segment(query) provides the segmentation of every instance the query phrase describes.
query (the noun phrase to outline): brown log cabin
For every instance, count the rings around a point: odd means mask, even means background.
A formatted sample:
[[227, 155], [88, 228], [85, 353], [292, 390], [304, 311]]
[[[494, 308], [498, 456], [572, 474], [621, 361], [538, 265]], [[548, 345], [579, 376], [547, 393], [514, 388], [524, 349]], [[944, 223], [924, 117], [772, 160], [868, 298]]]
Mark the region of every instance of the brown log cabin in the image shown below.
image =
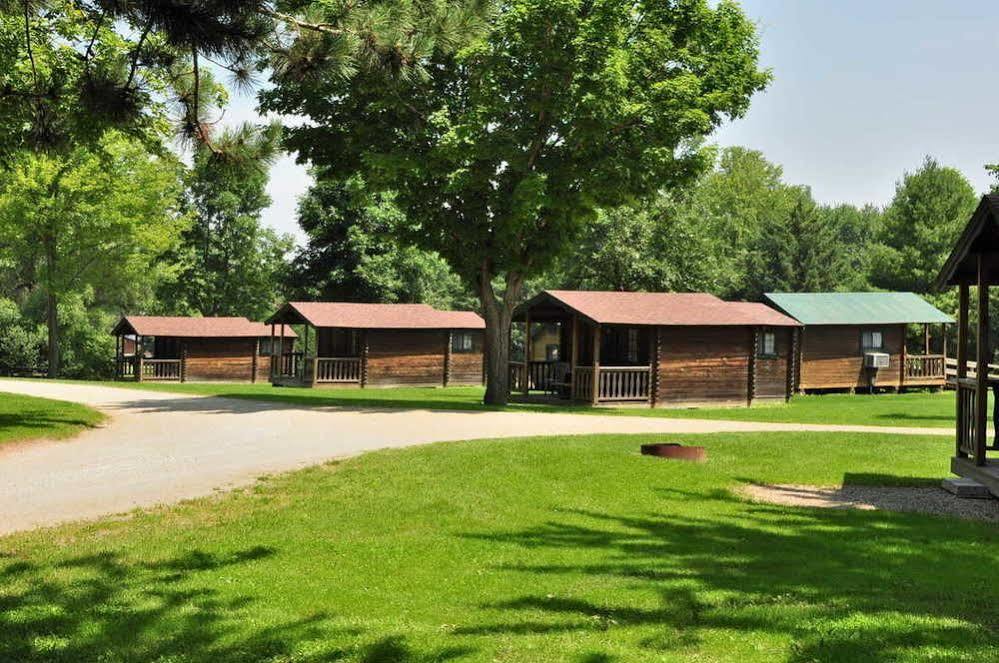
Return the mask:
[[[760, 303], [726, 302], [710, 294], [571, 291], [548, 290], [542, 292], [515, 309], [514, 321], [525, 326], [524, 360], [510, 362], [511, 393], [530, 397], [544, 395], [595, 404], [631, 402], [659, 406], [692, 406], [704, 404], [746, 405], [765, 400], [785, 401], [793, 392], [793, 333], [800, 323]], [[545, 350], [540, 356], [532, 346], [536, 339], [545, 339]], [[535, 334], [535, 326], [544, 326], [544, 333]]]
[[484, 321], [475, 312], [441, 311], [424, 304], [384, 304], [325, 302], [288, 302], [266, 321], [276, 339], [282, 338], [293, 325], [304, 325], [304, 346], [302, 351], [288, 352], [272, 357], [270, 379], [274, 385], [308, 387], [370, 387], [479, 385], [483, 383], [483, 355]]
[[[945, 385], [946, 359], [946, 325], [953, 323], [951, 318], [914, 293], [901, 292], [828, 293], [766, 293], [766, 300], [774, 307], [802, 323], [798, 348], [796, 384], [801, 392], [886, 389], [896, 391], [907, 388], [941, 388]], [[909, 336], [909, 326], [922, 328], [917, 349]], [[930, 335], [933, 326], [940, 328], [939, 336]]]
[[[111, 331], [116, 338], [115, 378], [121, 380], [150, 381], [241, 381], [254, 382], [268, 377], [272, 350], [270, 328], [262, 323], [237, 317], [124, 316]], [[295, 336], [293, 331], [283, 340], [286, 352], [294, 351]]]

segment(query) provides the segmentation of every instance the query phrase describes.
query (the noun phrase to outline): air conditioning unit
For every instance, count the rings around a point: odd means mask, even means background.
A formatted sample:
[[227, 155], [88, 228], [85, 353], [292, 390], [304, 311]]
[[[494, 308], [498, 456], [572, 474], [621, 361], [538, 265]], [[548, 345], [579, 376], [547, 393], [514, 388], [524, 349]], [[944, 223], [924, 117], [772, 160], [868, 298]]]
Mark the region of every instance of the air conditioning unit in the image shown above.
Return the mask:
[[867, 352], [865, 355], [865, 359], [864, 364], [865, 368], [876, 369], [888, 368], [890, 363], [890, 356], [888, 353], [878, 352]]

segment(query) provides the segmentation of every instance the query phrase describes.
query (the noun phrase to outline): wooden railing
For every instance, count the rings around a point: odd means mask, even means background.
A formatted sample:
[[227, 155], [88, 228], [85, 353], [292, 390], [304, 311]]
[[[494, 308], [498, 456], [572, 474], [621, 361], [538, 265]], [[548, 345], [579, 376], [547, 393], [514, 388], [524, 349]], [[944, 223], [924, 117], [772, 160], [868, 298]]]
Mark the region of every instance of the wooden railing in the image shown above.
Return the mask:
[[[957, 378], [957, 359], [952, 357], [947, 357], [944, 361], [946, 378], [951, 381]], [[977, 363], [970, 360], [966, 362], [967, 369], [967, 373], [966, 377], [973, 378], [977, 376]], [[999, 379], [999, 365], [990, 363], [988, 366], [988, 378]]]
[[622, 367], [600, 366], [599, 371], [599, 384], [598, 401], [635, 401], [648, 400], [650, 393], [651, 366], [631, 367]]
[[361, 359], [356, 357], [342, 358], [322, 358], [315, 359], [315, 383], [359, 383], [361, 379]]
[[117, 359], [117, 363], [116, 374], [119, 379], [135, 379], [136, 375], [136, 370], [137, 358], [133, 356], [125, 356]]
[[508, 368], [509, 391], [512, 393], [523, 392], [527, 377], [527, 372], [525, 364], [521, 362], [510, 361]]
[[958, 401], [957, 410], [957, 446], [960, 451], [975, 458], [976, 452], [978, 432], [976, 424], [976, 408], [978, 396], [977, 380], [970, 378], [961, 378], [956, 381]]
[[587, 401], [592, 401], [593, 373], [593, 368], [589, 366], [576, 366], [572, 373], [572, 377], [575, 387], [575, 395], [577, 399]]
[[300, 351], [274, 356], [272, 358], [272, 376], [280, 378], [301, 378], [303, 374], [302, 371], [304, 364], [304, 353]]
[[143, 359], [141, 363], [142, 369], [142, 381], [181, 381], [182, 372], [181, 359]]
[[931, 380], [936, 379], [943, 380], [945, 376], [945, 357], [942, 355], [907, 355], [905, 359], [905, 380]]

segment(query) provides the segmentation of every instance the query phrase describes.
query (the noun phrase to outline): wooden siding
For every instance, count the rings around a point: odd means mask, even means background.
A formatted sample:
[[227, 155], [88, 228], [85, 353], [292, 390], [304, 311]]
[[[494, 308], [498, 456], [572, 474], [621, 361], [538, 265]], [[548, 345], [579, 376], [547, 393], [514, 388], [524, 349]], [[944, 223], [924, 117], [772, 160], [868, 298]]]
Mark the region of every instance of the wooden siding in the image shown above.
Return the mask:
[[[751, 367], [754, 350], [754, 329], [747, 327], [661, 327], [658, 335], [661, 342], [656, 405], [728, 404], [733, 405], [746, 405], [750, 398]], [[754, 400], [785, 399], [787, 395], [787, 372], [792, 333], [790, 329], [758, 330], [761, 345], [763, 331], [774, 331], [776, 357], [756, 356], [755, 363]]]
[[[186, 379], [190, 381], [204, 380], [241, 381], [248, 381], [252, 379], [253, 360], [257, 339], [253, 338], [191, 338], [183, 340], [182, 344], [186, 351]], [[258, 366], [258, 374], [262, 376], [267, 373], [260, 373]]]
[[[453, 333], [470, 333], [472, 337], [473, 348], [471, 352], [453, 352], [451, 356], [451, 372], [449, 385], [481, 385], [483, 378], [483, 366], [484, 332], [480, 331], [460, 332]], [[448, 332], [444, 332], [445, 340]]]
[[662, 327], [661, 332], [661, 347], [659, 404], [689, 404], [715, 402], [746, 404], [748, 399], [750, 353], [752, 345], [752, 330], [744, 327]]
[[861, 331], [866, 330], [882, 331], [884, 340], [884, 352], [890, 354], [890, 367], [878, 371], [876, 385], [882, 387], [899, 387], [903, 333], [901, 325], [868, 326], [838, 326], [809, 326], [803, 331], [801, 347], [800, 389], [843, 389], [864, 388], [868, 387], [868, 375], [863, 366], [864, 359], [861, 347]]
[[[448, 335], [447, 330], [369, 330], [368, 335], [368, 386], [442, 386], [444, 379], [445, 357]], [[471, 332], [477, 339], [474, 353], [453, 353], [450, 384], [477, 384], [481, 383], [482, 358], [482, 331]]]
[[760, 330], [760, 341], [762, 345], [762, 334], [766, 331], [774, 332], [776, 357], [759, 356], [756, 359], [756, 383], [755, 400], [778, 399], [783, 400], [787, 398], [788, 360], [790, 354], [792, 329], [782, 328], [776, 329]]

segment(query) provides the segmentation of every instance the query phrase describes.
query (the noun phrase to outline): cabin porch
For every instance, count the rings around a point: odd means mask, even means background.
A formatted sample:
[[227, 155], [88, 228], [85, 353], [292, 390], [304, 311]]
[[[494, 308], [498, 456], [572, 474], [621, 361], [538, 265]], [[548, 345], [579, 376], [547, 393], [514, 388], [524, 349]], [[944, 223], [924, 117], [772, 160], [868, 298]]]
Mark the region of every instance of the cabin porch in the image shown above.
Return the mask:
[[115, 380], [179, 382], [186, 381], [186, 357], [178, 338], [145, 337], [134, 334], [116, 334]]
[[270, 357], [270, 382], [277, 386], [312, 387], [365, 386], [367, 341], [364, 330], [320, 327], [316, 328], [304, 323], [304, 350], [294, 351], [288, 350], [284, 341], [286, 330], [285, 324], [272, 324], [271, 344], [274, 349]]
[[656, 342], [655, 327], [598, 324], [556, 306], [537, 306], [525, 311], [519, 321], [524, 337], [522, 357], [509, 363], [509, 392], [519, 400], [584, 402], [595, 405], [607, 403], [654, 403], [654, 381], [657, 372], [654, 359]]

